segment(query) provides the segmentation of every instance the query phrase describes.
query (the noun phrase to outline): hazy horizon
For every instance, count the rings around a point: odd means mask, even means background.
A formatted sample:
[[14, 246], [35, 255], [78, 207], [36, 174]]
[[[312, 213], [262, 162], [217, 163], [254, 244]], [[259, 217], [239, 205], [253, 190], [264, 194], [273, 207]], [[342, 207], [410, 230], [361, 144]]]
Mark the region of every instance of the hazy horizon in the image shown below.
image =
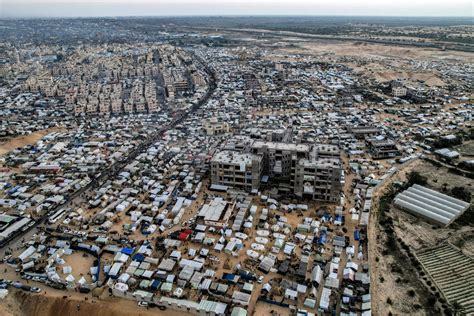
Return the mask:
[[166, 1], [142, 0], [138, 2], [134, 2], [127, 0], [75, 0], [67, 2], [60, 0], [15, 0], [17, 1], [7, 0], [0, 4], [0, 17], [4, 18], [67, 17], [113, 17], [154, 16], [158, 17], [177, 16], [364, 16], [397, 17], [463, 17], [468, 18], [473, 16], [473, 6], [471, 1], [461, 0], [453, 0], [448, 3], [442, 0], [430, 1], [426, 0], [418, 1], [400, 0], [395, 4], [372, 0], [360, 1], [356, 3], [350, 0], [340, 0], [336, 3], [328, 3], [328, 1], [308, 0], [298, 0], [294, 1], [282, 0], [273, 1], [267, 0], [252, 1], [248, 0], [240, 0], [236, 1], [228, 0], [210, 0], [202, 1], [180, 0], [174, 2]]

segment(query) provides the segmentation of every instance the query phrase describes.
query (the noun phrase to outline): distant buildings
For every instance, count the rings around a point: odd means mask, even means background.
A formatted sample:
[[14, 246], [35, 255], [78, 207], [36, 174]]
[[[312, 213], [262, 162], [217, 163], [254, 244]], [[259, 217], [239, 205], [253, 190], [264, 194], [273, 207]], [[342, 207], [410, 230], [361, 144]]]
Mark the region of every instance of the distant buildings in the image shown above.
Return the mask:
[[403, 97], [407, 95], [408, 90], [403, 84], [401, 81], [395, 81], [393, 82], [392, 83], [392, 95], [395, 97]]
[[212, 118], [212, 119], [206, 121], [204, 125], [207, 135], [211, 136], [224, 134], [229, 132], [230, 131], [229, 124], [226, 122], [219, 122], [216, 118]]

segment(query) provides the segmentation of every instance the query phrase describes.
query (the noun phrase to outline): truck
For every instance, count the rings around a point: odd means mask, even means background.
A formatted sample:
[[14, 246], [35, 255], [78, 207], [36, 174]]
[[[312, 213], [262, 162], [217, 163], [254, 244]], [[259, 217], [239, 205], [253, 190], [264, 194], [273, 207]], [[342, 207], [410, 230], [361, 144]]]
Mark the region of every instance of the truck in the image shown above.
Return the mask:
[[240, 277], [241, 276], [231, 273], [223, 273], [222, 280], [232, 283], [237, 283], [239, 281]]
[[258, 277], [255, 273], [241, 269], [240, 271], [239, 269], [239, 275], [243, 280], [248, 281], [257, 281]]

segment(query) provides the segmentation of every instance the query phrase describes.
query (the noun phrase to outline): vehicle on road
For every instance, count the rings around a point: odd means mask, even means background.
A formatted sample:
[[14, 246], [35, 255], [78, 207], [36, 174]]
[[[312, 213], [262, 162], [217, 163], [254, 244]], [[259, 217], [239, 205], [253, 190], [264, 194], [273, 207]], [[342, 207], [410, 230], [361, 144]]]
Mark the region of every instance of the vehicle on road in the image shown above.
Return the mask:
[[31, 292], [36, 293], [40, 293], [42, 291], [41, 288], [35, 287], [31, 287], [30, 290]]
[[149, 303], [148, 305], [148, 302], [144, 301], [138, 301], [138, 306], [144, 307], [148, 307]]

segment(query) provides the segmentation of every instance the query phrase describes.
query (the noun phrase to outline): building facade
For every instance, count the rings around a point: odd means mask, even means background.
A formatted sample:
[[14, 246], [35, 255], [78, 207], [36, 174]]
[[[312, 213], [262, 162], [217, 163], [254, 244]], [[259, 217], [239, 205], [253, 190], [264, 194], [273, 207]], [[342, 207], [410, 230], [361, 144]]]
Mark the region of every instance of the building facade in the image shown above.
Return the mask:
[[214, 185], [222, 185], [241, 189], [249, 191], [255, 190], [259, 188], [263, 165], [262, 164], [262, 156], [225, 150], [218, 153], [211, 159], [211, 183]]
[[211, 163], [211, 183], [244, 189], [249, 191], [258, 189], [262, 176], [267, 176], [278, 189], [280, 193], [292, 194], [299, 197], [328, 202], [338, 202], [343, 183], [343, 170], [340, 158], [340, 149], [334, 145], [319, 144], [311, 146], [304, 144], [294, 144], [274, 142], [255, 141], [249, 147], [251, 153], [245, 153], [229, 150], [221, 151], [214, 156]]

